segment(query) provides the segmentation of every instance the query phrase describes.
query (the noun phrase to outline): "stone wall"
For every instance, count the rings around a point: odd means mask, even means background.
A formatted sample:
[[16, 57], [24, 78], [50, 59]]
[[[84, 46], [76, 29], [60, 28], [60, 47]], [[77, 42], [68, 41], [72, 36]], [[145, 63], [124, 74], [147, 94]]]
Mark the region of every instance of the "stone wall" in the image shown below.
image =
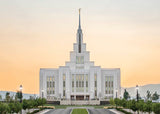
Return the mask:
[[76, 101], [72, 100], [74, 101], [70, 100], [62, 100], [61, 102], [60, 100], [60, 105], [100, 105], [100, 101], [98, 100], [91, 100], [87, 101], [83, 100], [74, 100]]

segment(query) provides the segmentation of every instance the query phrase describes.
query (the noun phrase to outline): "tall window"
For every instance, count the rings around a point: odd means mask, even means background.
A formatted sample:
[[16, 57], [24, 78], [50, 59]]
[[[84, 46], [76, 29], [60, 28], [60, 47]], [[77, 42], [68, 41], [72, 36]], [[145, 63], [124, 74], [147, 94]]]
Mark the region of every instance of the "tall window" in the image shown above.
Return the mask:
[[55, 94], [55, 80], [53, 76], [53, 83], [52, 81], [53, 90], [53, 94]]
[[74, 75], [72, 73], [72, 92], [74, 92]]
[[50, 94], [50, 90], [49, 92], [50, 88], [50, 84], [49, 75], [47, 78], [47, 95]]
[[78, 75], [76, 75], [76, 92], [78, 92]]
[[76, 92], [84, 92], [84, 74], [76, 74]]
[[54, 76], [47, 76], [47, 95], [54, 94], [55, 94], [55, 81]]
[[105, 79], [105, 94], [113, 94], [113, 76], [106, 76]]
[[82, 83], [81, 81], [82, 86], [82, 90], [80, 91], [84, 92], [84, 75], [82, 75]]
[[94, 81], [95, 87], [94, 85], [95, 89], [95, 98], [97, 98], [97, 74], [95, 72], [94, 77]]
[[86, 92], [88, 92], [88, 74], [86, 74]]
[[67, 75], [63, 74], [63, 98], [65, 98], [65, 94], [66, 86], [66, 76]]
[[83, 64], [84, 62], [84, 56], [76, 56], [76, 64]]

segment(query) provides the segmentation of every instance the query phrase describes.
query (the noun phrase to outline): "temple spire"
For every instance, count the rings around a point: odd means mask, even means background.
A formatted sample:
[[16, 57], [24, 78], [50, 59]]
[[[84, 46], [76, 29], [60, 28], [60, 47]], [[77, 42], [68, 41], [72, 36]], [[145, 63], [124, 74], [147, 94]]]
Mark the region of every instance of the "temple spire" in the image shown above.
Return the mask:
[[82, 46], [82, 36], [83, 38], [82, 34], [81, 25], [80, 14], [81, 8], [79, 8], [79, 26], [77, 32], [77, 38], [78, 48], [78, 52], [81, 53], [82, 49], [81, 50]]
[[81, 8], [79, 8], [79, 28], [77, 29], [81, 29], [81, 25], [80, 14]]

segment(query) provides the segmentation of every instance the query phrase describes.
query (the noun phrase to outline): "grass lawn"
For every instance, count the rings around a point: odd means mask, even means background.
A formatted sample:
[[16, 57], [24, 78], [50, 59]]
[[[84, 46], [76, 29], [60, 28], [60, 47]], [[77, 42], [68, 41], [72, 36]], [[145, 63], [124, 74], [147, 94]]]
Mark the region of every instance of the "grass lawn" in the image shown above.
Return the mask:
[[88, 113], [86, 109], [73, 109], [72, 114], [88, 114]]
[[47, 104], [43, 105], [46, 106], [55, 106], [56, 109], [66, 109], [68, 107], [93, 107], [97, 109], [98, 108], [103, 108], [107, 106], [110, 106], [108, 105], [94, 105], [96, 106], [92, 105], [59, 105]]

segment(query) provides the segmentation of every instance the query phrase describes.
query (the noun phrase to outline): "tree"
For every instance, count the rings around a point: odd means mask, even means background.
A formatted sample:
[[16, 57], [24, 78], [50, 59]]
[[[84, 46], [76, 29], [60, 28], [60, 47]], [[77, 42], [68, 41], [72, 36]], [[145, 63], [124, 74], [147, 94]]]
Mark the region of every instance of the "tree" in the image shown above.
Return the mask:
[[7, 104], [1, 103], [0, 104], [0, 114], [7, 114], [5, 113], [9, 112], [9, 108]]
[[152, 101], [147, 101], [146, 106], [146, 112], [149, 112], [149, 114], [152, 112]]
[[22, 107], [21, 103], [17, 102], [18, 103], [14, 103], [15, 107], [15, 113], [17, 113], [21, 111]]
[[140, 94], [138, 92], [138, 100], [142, 99], [141, 98]]
[[23, 98], [22, 92], [21, 91], [17, 91], [16, 96], [16, 98], [20, 99], [19, 100]]
[[117, 107], [117, 106], [119, 103], [119, 99], [117, 98], [115, 98], [114, 101], [116, 105], [116, 109]]
[[5, 98], [8, 103], [10, 100], [10, 93], [8, 92], [6, 92], [6, 98]]
[[134, 112], [138, 110], [137, 107], [137, 102], [134, 100], [132, 100], [131, 108]]
[[16, 109], [16, 107], [14, 103], [9, 103], [8, 105], [10, 110], [9, 113], [15, 113]]
[[115, 98], [114, 101], [116, 105], [121, 106], [121, 99], [117, 98]]
[[130, 97], [130, 96], [126, 89], [125, 90], [123, 95], [124, 99], [128, 100]]
[[160, 103], [154, 103], [153, 106], [153, 112], [156, 114], [160, 114]]
[[159, 94], [158, 96], [157, 92], [155, 92], [152, 97], [152, 100], [158, 100], [159, 98]]
[[143, 111], [144, 106], [143, 108], [144, 104], [144, 102], [145, 101], [141, 100], [139, 102], [138, 100], [137, 106], [138, 110], [142, 111], [143, 113], [144, 109]]
[[148, 104], [144, 103], [143, 108], [143, 112], [147, 112], [147, 105]]
[[2, 96], [0, 94], [0, 100], [2, 100]]
[[109, 101], [112, 106], [115, 104], [114, 101], [113, 97], [112, 99], [111, 97], [110, 101]]
[[127, 102], [127, 108], [130, 109], [131, 109], [132, 103], [132, 101], [130, 100], [128, 101]]
[[45, 103], [46, 105], [46, 101], [47, 102], [45, 98], [42, 98], [42, 107]]
[[24, 110], [28, 109], [29, 105], [27, 100], [25, 98], [23, 101], [23, 105], [22, 106]]
[[146, 95], [148, 101], [149, 100], [151, 99], [151, 94], [149, 90], [147, 90], [147, 97]]
[[28, 99], [33, 100], [36, 98], [34, 96], [29, 96], [31, 97]]
[[121, 102], [121, 104], [125, 109], [127, 106], [127, 100], [123, 98]]

